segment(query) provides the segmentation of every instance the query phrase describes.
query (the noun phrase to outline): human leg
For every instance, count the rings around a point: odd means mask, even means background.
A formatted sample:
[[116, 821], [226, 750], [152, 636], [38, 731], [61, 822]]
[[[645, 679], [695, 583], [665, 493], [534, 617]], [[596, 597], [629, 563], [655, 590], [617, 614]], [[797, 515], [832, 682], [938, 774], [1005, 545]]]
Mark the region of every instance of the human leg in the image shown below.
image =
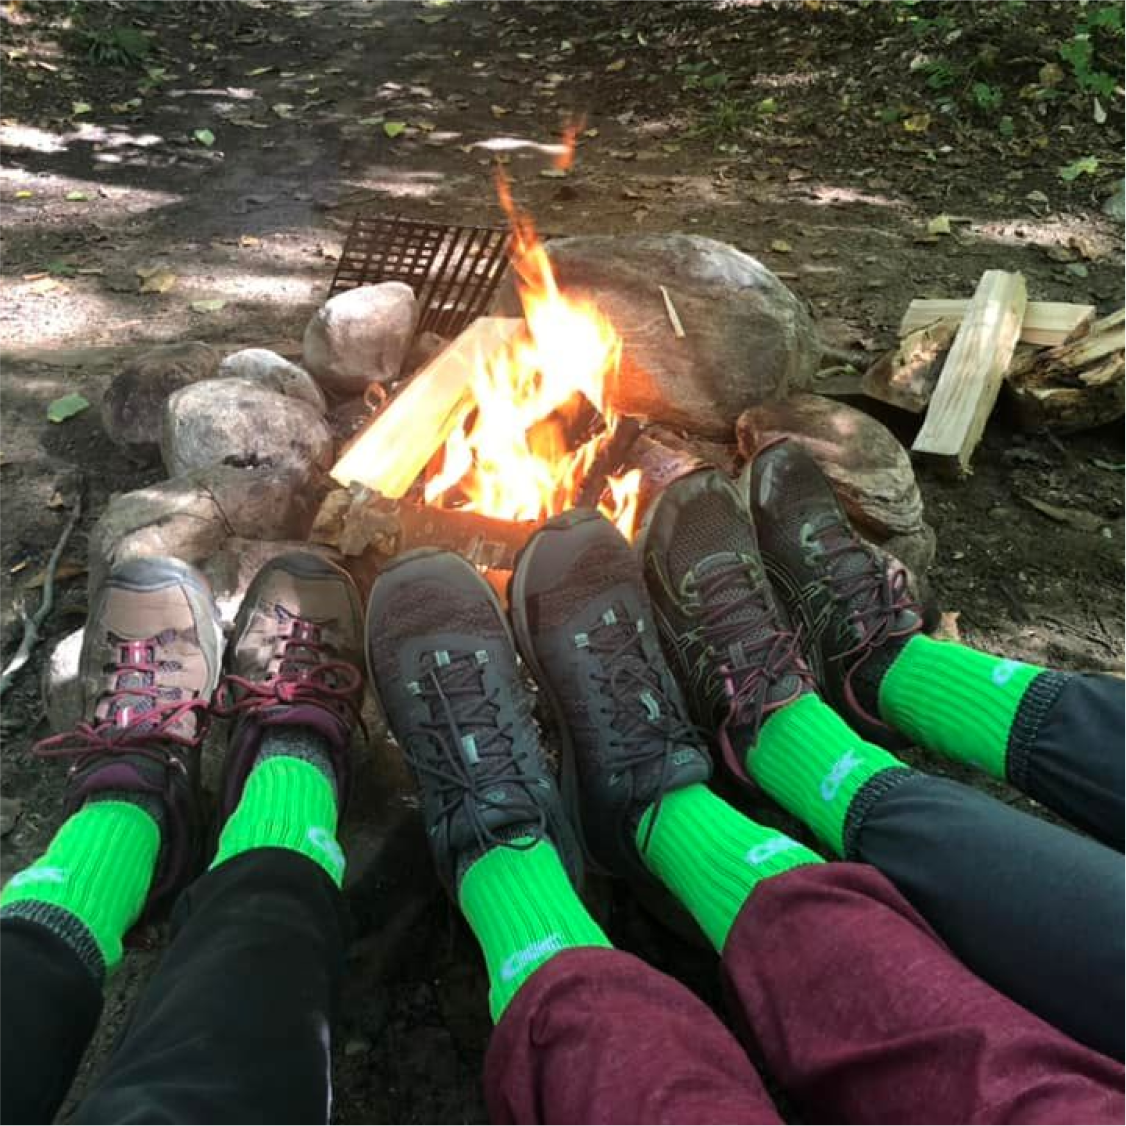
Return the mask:
[[779, 1121], [738, 1043], [687, 989], [612, 948], [574, 890], [582, 862], [531, 717], [531, 704], [519, 680], [511, 635], [494, 595], [469, 565], [448, 553], [428, 553], [405, 558], [383, 573], [372, 590], [368, 619], [369, 669], [393, 730], [418, 778], [431, 847], [440, 876], [482, 945], [490, 980], [490, 1007], [498, 1023], [486, 1064], [486, 1091], [495, 1121]]
[[346, 795], [350, 740], [362, 693], [359, 598], [345, 573], [315, 557], [299, 555], [275, 559], [261, 571], [247, 592], [227, 653], [228, 676], [216, 695], [216, 710], [236, 717], [224, 770], [218, 850], [208, 872], [183, 894], [175, 912], [175, 936], [106, 1067], [77, 1110], [80, 1121], [327, 1121], [331, 1096], [329, 1014], [343, 969], [347, 923], [339, 889], [345, 861], [335, 837], [339, 806]]
[[[684, 679], [696, 720], [713, 730], [733, 775], [756, 783], [813, 831], [837, 856], [874, 862], [898, 881], [897, 886], [974, 971], [1065, 1031], [1105, 1051], [1121, 1053], [1122, 867], [1108, 850], [962, 787], [917, 774], [883, 748], [862, 739], [820, 699], [766, 576], [751, 519], [732, 484], [716, 474], [699, 474], [671, 485], [649, 514], [643, 544], [646, 569], [666, 649]], [[849, 582], [864, 582], [873, 602], [866, 621], [882, 606], [882, 629], [891, 634], [905, 620], [882, 576], [856, 570]], [[829, 532], [829, 524], [805, 536], [811, 545]], [[922, 793], [935, 799], [908, 804], [904, 796]], [[1075, 989], [1075, 979], [1098, 982], [1097, 988]], [[1010, 848], [1005, 838], [1025, 842], [1026, 848]], [[957, 804], [959, 817], [948, 817], [949, 802]]]

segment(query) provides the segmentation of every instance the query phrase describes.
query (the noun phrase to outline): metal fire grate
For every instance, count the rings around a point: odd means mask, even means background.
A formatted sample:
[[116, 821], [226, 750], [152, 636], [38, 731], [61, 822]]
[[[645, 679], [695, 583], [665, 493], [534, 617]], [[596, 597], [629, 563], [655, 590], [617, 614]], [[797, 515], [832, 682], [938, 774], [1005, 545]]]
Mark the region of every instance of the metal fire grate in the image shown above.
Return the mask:
[[465, 226], [417, 221], [399, 217], [356, 214], [331, 285], [329, 296], [366, 284], [395, 280], [411, 285], [422, 310], [417, 332], [432, 331], [451, 338], [485, 312], [506, 265], [511, 235], [506, 229]]

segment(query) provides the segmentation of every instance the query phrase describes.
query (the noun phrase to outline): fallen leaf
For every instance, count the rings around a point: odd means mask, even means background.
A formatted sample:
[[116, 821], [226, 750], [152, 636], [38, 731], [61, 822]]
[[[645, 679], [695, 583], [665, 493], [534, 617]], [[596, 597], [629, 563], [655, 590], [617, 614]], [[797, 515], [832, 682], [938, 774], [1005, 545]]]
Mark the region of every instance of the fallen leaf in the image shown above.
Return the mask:
[[770, 249], [777, 253], [790, 253], [793, 248], [786, 240], [780, 239], [775, 239], [770, 244]]
[[28, 292], [38, 295], [45, 295], [61, 288], [61, 283], [53, 278], [47, 277], [40, 277], [27, 286]]
[[212, 298], [214, 299], [204, 299], [191, 302], [191, 307], [194, 311], [202, 313], [209, 313], [218, 311], [225, 307], [226, 303], [225, 299]]
[[540, 171], [539, 175], [544, 178], [560, 179], [566, 177], [567, 173], [565, 170], [556, 168], [548, 168]]
[[1085, 174], [1092, 175], [1096, 172], [1099, 166], [1099, 161], [1095, 156], [1089, 155], [1078, 159], [1058, 169], [1058, 177], [1065, 182], [1070, 182]]
[[931, 636], [936, 640], [951, 641], [957, 642], [961, 640], [959, 626], [960, 611], [941, 611], [938, 624]]
[[626, 187], [622, 189], [621, 194], [622, 198], [632, 200], [639, 200], [644, 198], [643, 194], [630, 187]]
[[[74, 561], [63, 561], [56, 569], [54, 577], [56, 582], [78, 577], [87, 573], [87, 568], [85, 564]], [[30, 579], [25, 585], [26, 589], [34, 589], [42, 587], [46, 581], [47, 573], [44, 569]]]
[[34, 194], [31, 190], [20, 190], [15, 193], [14, 198], [18, 200], [21, 199], [26, 199], [33, 198]]
[[1095, 260], [1099, 255], [1097, 247], [1094, 241], [1090, 238], [1081, 234], [1072, 234], [1068, 240], [1068, 244], [1086, 260]]
[[417, 21], [430, 25], [443, 21], [446, 15], [435, 13], [431, 14], [421, 14], [416, 16]]
[[507, 115], [510, 111], [504, 107], [493, 103], [490, 107], [491, 112], [494, 117], [499, 118]]
[[158, 270], [144, 278], [139, 290], [142, 293], [163, 293], [171, 289], [177, 280], [177, 275], [167, 270]]
[[931, 122], [931, 118], [929, 113], [917, 113], [911, 115], [903, 121], [903, 127], [905, 131], [912, 132], [924, 132], [928, 129]]
[[582, 136], [586, 138], [595, 138], [599, 136], [600, 130], [597, 128], [590, 128], [583, 131]]
[[93, 108], [91, 104], [83, 101], [74, 101], [72, 104], [72, 114], [79, 115], [90, 113]]
[[263, 75], [273, 70], [275, 67], [267, 65], [253, 68], [244, 72], [247, 77], [255, 77]]
[[194, 130], [192, 135], [195, 140], [206, 147], [211, 147], [214, 143], [215, 137], [212, 131], [205, 128]]
[[79, 393], [72, 392], [57, 399], [50, 403], [47, 412], [48, 420], [54, 423], [60, 423], [86, 410], [90, 405], [89, 401]]
[[239, 241], [239, 246], [251, 248], [261, 246], [261, 239], [257, 236], [245, 234], [240, 236]]
[[387, 137], [392, 139], [403, 133], [407, 126], [405, 122], [399, 121], [387, 121], [383, 123], [383, 130]]
[[288, 103], [276, 103], [271, 106], [271, 110], [279, 117], [285, 119], [290, 119], [293, 115], [293, 105]]
[[1046, 194], [1038, 190], [1033, 190], [1026, 194], [1025, 199], [1031, 203], [1037, 203], [1045, 206], [1049, 204], [1049, 199]]
[[65, 199], [69, 202], [79, 202], [88, 201], [89, 197], [86, 192], [79, 190], [72, 190], [66, 194]]
[[47, 508], [54, 510], [66, 507], [66, 503], [65, 499], [60, 492], [56, 489], [47, 503]]
[[637, 154], [635, 151], [623, 150], [612, 150], [607, 153], [610, 157], [618, 160], [631, 161], [637, 159]]
[[951, 232], [951, 223], [949, 215], [945, 214], [940, 214], [931, 219], [927, 225], [927, 233], [934, 235], [949, 235]]
[[612, 73], [622, 71], [627, 64], [627, 60], [623, 57], [616, 60], [608, 64], [605, 68], [606, 71]]
[[1107, 112], [1096, 96], [1093, 101], [1093, 119], [1095, 123], [1101, 125], [1105, 123], [1107, 119]]

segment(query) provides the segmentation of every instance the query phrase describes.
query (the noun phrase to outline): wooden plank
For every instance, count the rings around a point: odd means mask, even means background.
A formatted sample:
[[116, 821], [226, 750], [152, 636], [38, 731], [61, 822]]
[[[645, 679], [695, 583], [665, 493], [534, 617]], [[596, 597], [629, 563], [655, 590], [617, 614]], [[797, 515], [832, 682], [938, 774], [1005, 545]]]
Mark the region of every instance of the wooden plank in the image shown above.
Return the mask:
[[[1028, 302], [1019, 342], [1044, 346], [1055, 346], [1065, 341], [1083, 326], [1094, 320], [1095, 306], [1055, 302]], [[944, 320], [960, 322], [969, 304], [968, 300], [920, 300], [911, 301], [899, 327], [899, 335], [903, 337], [925, 326]]]
[[923, 424], [911, 449], [967, 472], [974, 449], [982, 435], [1018, 341], [1027, 301], [1025, 280], [1021, 274], [994, 270], [984, 273], [964, 317], [944, 365]]
[[401, 498], [418, 478], [433, 455], [441, 447], [472, 405], [471, 376], [480, 358], [500, 349], [525, 326], [522, 318], [482, 317], [473, 322], [450, 346], [431, 360], [355, 439], [333, 467], [332, 477], [344, 487], [356, 481], [388, 498]]

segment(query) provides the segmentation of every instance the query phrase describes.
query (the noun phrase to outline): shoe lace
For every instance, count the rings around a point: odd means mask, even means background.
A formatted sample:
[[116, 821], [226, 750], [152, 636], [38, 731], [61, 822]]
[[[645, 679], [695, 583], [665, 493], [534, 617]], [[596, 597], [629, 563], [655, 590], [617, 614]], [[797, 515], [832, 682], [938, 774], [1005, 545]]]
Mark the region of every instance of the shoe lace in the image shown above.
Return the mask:
[[277, 705], [311, 704], [335, 713], [343, 712], [367, 734], [360, 710], [363, 682], [361, 672], [353, 663], [334, 658], [335, 648], [324, 639], [323, 629], [326, 624], [286, 614], [279, 626], [275, 644], [281, 652], [277, 673], [264, 680], [254, 680], [231, 673], [222, 679], [213, 697], [212, 712], [224, 718]]
[[659, 763], [660, 773], [641, 851], [647, 849], [666, 792], [673, 748], [677, 745], [701, 745], [703, 733], [684, 716], [680, 702], [670, 695], [659, 674], [650, 663], [643, 645], [643, 623], [620, 617], [617, 608], [610, 608], [587, 634], [587, 648], [598, 660], [600, 670], [593, 675], [613, 704], [612, 722], [615, 772], [640, 770]]
[[485, 812], [506, 804], [497, 794], [499, 786], [526, 786], [529, 780], [520, 770], [511, 725], [500, 723], [497, 690], [489, 691], [484, 681], [488, 657], [484, 651], [440, 651], [427, 656], [421, 677], [410, 687], [427, 705], [431, 718], [417, 725], [414, 734], [421, 745], [412, 746], [404, 740], [404, 755], [416, 770], [436, 782], [440, 804], [436, 821], [450, 819], [463, 810], [478, 846], [482, 850], [497, 844], [518, 849], [528, 848], [547, 832], [546, 818], [538, 803], [530, 802], [537, 812], [537, 822], [528, 845], [501, 838], [486, 822]]
[[[35, 754], [45, 758], [70, 757], [75, 759], [72, 771], [89, 758], [126, 751], [162, 764], [170, 762], [186, 771], [184, 764], [173, 751], [177, 748], [193, 749], [200, 744], [206, 729], [208, 702], [198, 698], [184, 699], [182, 688], [159, 684], [159, 674], [175, 663], [160, 658], [160, 651], [172, 638], [166, 631], [147, 639], [125, 639], [110, 635], [110, 641], [118, 649], [118, 659], [107, 665], [105, 671], [114, 686], [99, 697], [95, 714], [102, 713], [107, 718], [94, 722], [80, 721], [74, 729], [38, 741], [31, 750]], [[194, 724], [182, 722], [189, 716], [195, 717]]]
[[726, 653], [729, 658], [718, 665], [727, 700], [727, 713], [718, 726], [717, 738], [728, 766], [737, 777], [745, 775], [745, 766], [731, 739], [732, 729], [748, 727], [756, 733], [764, 719], [771, 687], [786, 675], [798, 675], [807, 687], [813, 687], [813, 677], [801, 658], [800, 633], [781, 628], [765, 578], [756, 577], [742, 558], [713, 566], [707, 573], [694, 575], [692, 583], [702, 611], [700, 628], [706, 641], [718, 653]]

